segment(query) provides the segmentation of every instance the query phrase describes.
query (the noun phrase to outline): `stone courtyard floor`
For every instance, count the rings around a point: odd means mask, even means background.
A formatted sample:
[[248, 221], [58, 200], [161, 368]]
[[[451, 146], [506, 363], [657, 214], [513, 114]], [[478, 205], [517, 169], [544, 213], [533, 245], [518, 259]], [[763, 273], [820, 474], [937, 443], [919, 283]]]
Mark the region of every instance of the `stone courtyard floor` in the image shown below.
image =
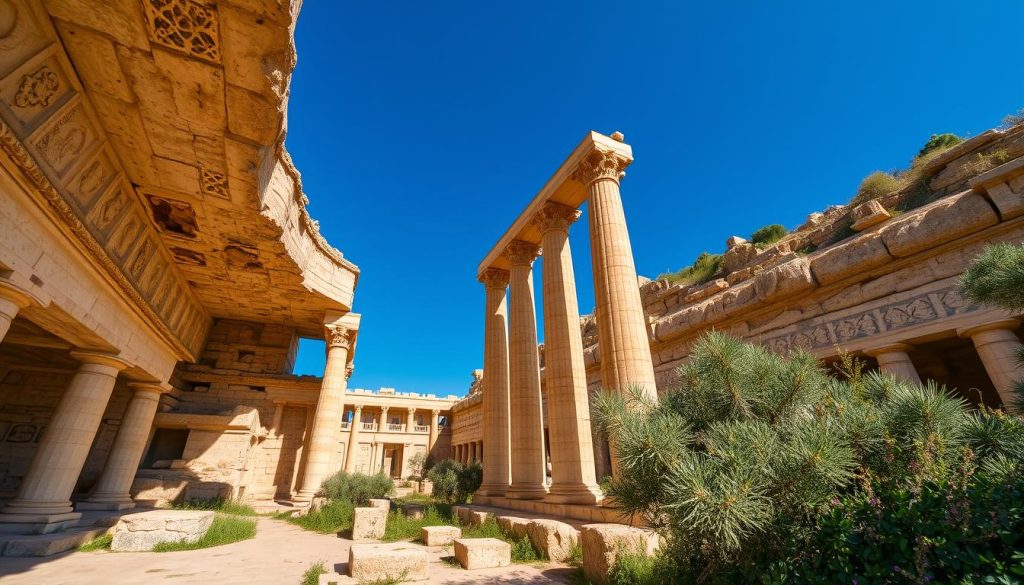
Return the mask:
[[[0, 558], [0, 581], [4, 584], [31, 584], [35, 585], [86, 584], [122, 585], [165, 583], [205, 583], [221, 585], [246, 584], [298, 585], [304, 572], [318, 561], [323, 561], [327, 570], [346, 575], [350, 540], [307, 531], [283, 521], [261, 516], [258, 520], [258, 531], [254, 539], [223, 546], [193, 551], [153, 553], [70, 552], [43, 558]], [[467, 571], [446, 564], [439, 559], [452, 555], [450, 548], [427, 547], [431, 553], [430, 580], [418, 583], [445, 584], [475, 584], [500, 583], [529, 585], [570, 582], [575, 569], [554, 563], [516, 564], [503, 568]]]

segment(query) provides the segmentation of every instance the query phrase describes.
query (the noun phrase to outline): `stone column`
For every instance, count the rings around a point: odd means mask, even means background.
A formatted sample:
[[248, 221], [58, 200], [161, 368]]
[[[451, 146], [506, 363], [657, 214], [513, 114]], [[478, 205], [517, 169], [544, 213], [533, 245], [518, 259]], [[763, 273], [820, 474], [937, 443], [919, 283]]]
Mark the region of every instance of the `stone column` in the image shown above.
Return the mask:
[[623, 391], [632, 386], [643, 387], [648, 398], [657, 399], [657, 392], [646, 321], [641, 300], [638, 281], [620, 193], [619, 183], [625, 168], [631, 161], [615, 153], [594, 149], [574, 172], [572, 177], [587, 188], [591, 250], [595, 288], [595, 313], [598, 326], [601, 376], [603, 389]]
[[481, 380], [482, 410], [485, 458], [488, 463], [483, 470], [483, 480], [478, 492], [483, 496], [504, 497], [509, 485], [511, 476], [510, 461], [510, 442], [507, 316], [506, 291], [510, 276], [508, 271], [491, 268], [485, 271], [479, 279], [484, 284], [486, 293], [484, 335], [484, 375]]
[[439, 424], [438, 417], [440, 413], [440, 409], [433, 409], [431, 412], [431, 418], [428, 445], [428, 454], [432, 451], [437, 440], [439, 431]]
[[476, 441], [470, 443], [470, 462], [477, 462], [479, 457], [478, 452], [478, 446]]
[[387, 406], [382, 406], [380, 409], [380, 413], [377, 428], [377, 432], [384, 432], [388, 431], [387, 426], [389, 423], [388, 415], [389, 407]]
[[119, 372], [129, 365], [112, 354], [82, 351], [74, 351], [70, 354], [81, 363], [59, 403], [42, 437], [28, 471], [22, 481], [16, 498], [8, 503], [0, 515], [0, 532], [51, 532], [75, 524], [82, 514], [73, 511], [70, 498], [101, 422]]
[[308, 455], [300, 491], [295, 497], [295, 501], [310, 501], [319, 489], [324, 479], [335, 470], [330, 469], [332, 457], [337, 450], [348, 373], [347, 369], [349, 352], [353, 344], [356, 332], [350, 328], [338, 325], [326, 326], [327, 357], [322, 385], [315, 412]]
[[416, 408], [408, 408], [406, 427], [405, 432], [408, 433], [413, 433], [415, 426], [415, 418]]
[[1011, 413], [1019, 410], [1014, 407], [1015, 395], [1014, 389], [1017, 383], [1024, 378], [1024, 370], [1018, 366], [1017, 359], [1022, 344], [1014, 331], [1020, 326], [1020, 321], [1013, 319], [1008, 319], [959, 330], [958, 335], [971, 339], [988, 374], [1003, 403], [1003, 408]]
[[877, 360], [881, 371], [892, 375], [898, 379], [919, 385], [923, 384], [908, 353], [914, 347], [903, 343], [896, 343], [882, 347], [869, 350], [864, 352]]
[[274, 401], [275, 409], [272, 424], [272, 428], [270, 432], [272, 437], [277, 438], [281, 436], [281, 428], [284, 408], [286, 407], [286, 402]]
[[484, 461], [483, 450], [483, 441], [478, 441], [477, 444], [477, 459], [482, 465]]
[[0, 342], [2, 342], [9, 329], [12, 322], [20, 310], [30, 305], [32, 301], [30, 297], [13, 286], [4, 282], [0, 282]]
[[597, 485], [590, 419], [589, 403], [576, 288], [568, 235], [569, 226], [581, 215], [579, 210], [549, 201], [532, 221], [541, 230], [543, 250], [542, 273], [545, 352], [545, 374], [552, 482], [546, 500], [557, 503], [596, 504], [603, 496]]
[[539, 246], [520, 240], [512, 240], [504, 252], [511, 265], [510, 285], [509, 383], [510, 393], [510, 421], [511, 459], [511, 484], [506, 493], [507, 497], [517, 499], [540, 499], [546, 495], [539, 362], [532, 271], [532, 263], [540, 253]]
[[156, 383], [135, 382], [128, 385], [134, 391], [102, 473], [92, 493], [87, 499], [75, 507], [80, 510], [124, 510], [134, 508], [135, 504], [131, 498], [129, 492], [143, 455], [145, 447], [159, 403], [161, 394], [166, 390], [164, 386]]
[[362, 424], [361, 420], [362, 404], [355, 404], [354, 409], [352, 423], [350, 427], [350, 431], [344, 468], [347, 473], [353, 473], [357, 470], [356, 463], [356, 459], [358, 455], [358, 439]]

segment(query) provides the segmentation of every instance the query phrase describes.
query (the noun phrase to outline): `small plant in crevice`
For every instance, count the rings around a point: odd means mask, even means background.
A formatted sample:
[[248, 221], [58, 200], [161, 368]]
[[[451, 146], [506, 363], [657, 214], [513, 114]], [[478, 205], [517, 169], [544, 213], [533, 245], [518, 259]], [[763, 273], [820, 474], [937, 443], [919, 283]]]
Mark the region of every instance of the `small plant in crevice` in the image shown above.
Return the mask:
[[702, 284], [720, 276], [724, 273], [724, 261], [722, 255], [702, 252], [692, 264], [673, 273], [666, 273], [659, 275], [658, 279], [667, 280], [674, 284], [686, 284], [691, 285]]
[[304, 572], [301, 581], [301, 585], [318, 585], [320, 575], [327, 573], [326, 567], [323, 561], [317, 561]]
[[108, 533], [105, 533], [79, 546], [77, 550], [83, 552], [87, 552], [103, 550], [109, 550], [112, 542], [112, 534]]

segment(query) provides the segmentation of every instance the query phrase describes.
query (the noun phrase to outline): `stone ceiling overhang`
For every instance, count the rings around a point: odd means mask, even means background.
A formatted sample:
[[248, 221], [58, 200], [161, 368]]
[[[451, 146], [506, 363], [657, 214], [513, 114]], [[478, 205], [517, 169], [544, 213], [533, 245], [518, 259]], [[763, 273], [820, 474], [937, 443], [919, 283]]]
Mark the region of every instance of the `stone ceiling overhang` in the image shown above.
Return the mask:
[[[359, 269], [325, 241], [307, 211], [300, 178], [283, 147], [289, 82], [295, 62], [294, 27], [299, 4], [269, 0], [220, 1], [216, 4], [183, 0], [0, 0], [0, 113], [6, 134], [16, 146], [3, 149], [31, 177], [42, 178], [40, 189], [59, 195], [84, 238], [93, 242], [85, 247], [127, 283], [139, 309], [171, 334], [183, 360], [197, 354], [212, 316], [296, 326], [300, 334], [320, 337], [325, 311], [350, 311]], [[19, 144], [30, 156], [18, 160]]]
[[627, 161], [632, 161], [632, 150], [629, 145], [597, 132], [590, 131], [570, 154], [486, 255], [477, 270], [477, 276], [481, 277], [488, 268], [509, 269], [510, 265], [503, 253], [507, 245], [513, 240], [521, 240], [540, 245], [542, 236], [540, 230], [533, 224], [532, 219], [545, 204], [550, 201], [576, 208], [583, 204], [587, 196], [587, 190], [583, 184], [572, 178], [572, 174], [587, 157], [595, 150], [615, 153]]

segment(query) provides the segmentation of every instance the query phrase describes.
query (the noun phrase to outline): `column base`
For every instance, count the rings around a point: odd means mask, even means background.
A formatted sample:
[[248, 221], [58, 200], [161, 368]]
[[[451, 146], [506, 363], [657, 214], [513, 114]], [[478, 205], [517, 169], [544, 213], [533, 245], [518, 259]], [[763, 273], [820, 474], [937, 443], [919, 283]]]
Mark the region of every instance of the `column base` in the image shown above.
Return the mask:
[[297, 503], [310, 503], [315, 496], [317, 491], [311, 491], [301, 490], [291, 497], [291, 501]]
[[81, 511], [103, 510], [106, 511], [120, 511], [132, 509], [136, 507], [136, 503], [129, 498], [125, 500], [93, 501], [91, 500], [82, 501], [75, 504], [75, 509]]
[[506, 490], [505, 497], [510, 499], [527, 500], [537, 500], [544, 499], [547, 495], [547, 490], [542, 486], [517, 486], [513, 484]]
[[0, 533], [9, 534], [48, 534], [64, 530], [76, 525], [83, 514], [76, 512], [57, 514], [18, 514], [6, 513], [0, 513]]
[[481, 485], [475, 493], [477, 495], [489, 497], [504, 497], [509, 488], [508, 485], [495, 484], [491, 485]]
[[595, 505], [600, 503], [604, 499], [604, 495], [598, 486], [588, 486], [584, 484], [574, 485], [556, 485], [551, 486], [549, 493], [544, 497], [544, 501], [553, 503], [564, 504], [574, 504]]

